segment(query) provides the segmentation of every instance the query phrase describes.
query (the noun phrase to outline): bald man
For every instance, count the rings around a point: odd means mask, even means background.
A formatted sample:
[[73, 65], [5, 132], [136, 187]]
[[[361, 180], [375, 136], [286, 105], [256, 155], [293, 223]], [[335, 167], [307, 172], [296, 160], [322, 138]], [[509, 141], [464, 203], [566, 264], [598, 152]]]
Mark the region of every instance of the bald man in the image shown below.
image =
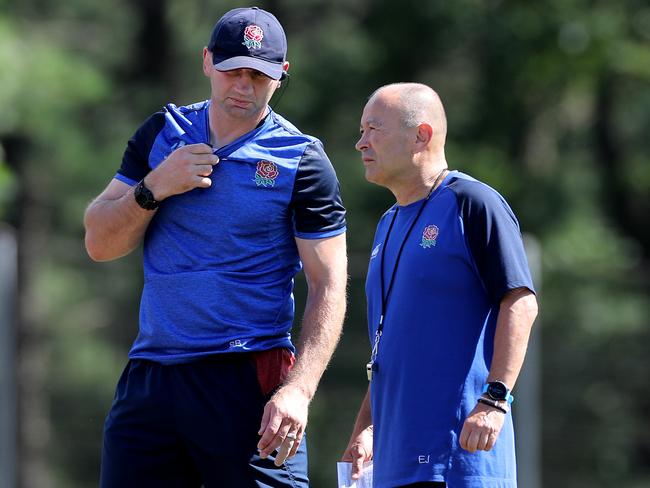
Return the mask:
[[397, 202], [381, 217], [372, 247], [366, 284], [369, 334], [373, 351], [366, 368], [370, 384], [342, 459], [353, 463], [353, 478], [357, 478], [365, 461], [374, 460], [374, 488], [438, 486], [456, 488], [515, 488], [516, 478], [513, 429], [510, 408], [513, 398], [511, 392], [523, 363], [530, 330], [537, 313], [536, 299], [517, 220], [505, 200], [492, 188], [463, 173], [449, 170], [445, 157], [446, 119], [441, 99], [430, 87], [420, 84], [403, 83], [384, 86], [373, 93], [363, 111], [357, 150], [361, 152], [367, 180], [391, 190]]

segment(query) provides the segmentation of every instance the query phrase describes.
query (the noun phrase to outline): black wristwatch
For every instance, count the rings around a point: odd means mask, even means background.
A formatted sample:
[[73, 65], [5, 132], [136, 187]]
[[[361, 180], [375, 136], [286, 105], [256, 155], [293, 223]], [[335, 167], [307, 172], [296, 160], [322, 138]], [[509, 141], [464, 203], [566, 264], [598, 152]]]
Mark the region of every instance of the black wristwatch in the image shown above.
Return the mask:
[[492, 400], [499, 401], [505, 401], [509, 404], [513, 403], [514, 398], [506, 384], [501, 381], [494, 381], [488, 383], [484, 386], [483, 393], [487, 393], [487, 394]]
[[157, 209], [160, 203], [159, 201], [155, 200], [153, 193], [145, 186], [143, 178], [137, 185], [135, 189], [134, 194], [135, 200], [140, 207], [147, 210], [153, 210]]

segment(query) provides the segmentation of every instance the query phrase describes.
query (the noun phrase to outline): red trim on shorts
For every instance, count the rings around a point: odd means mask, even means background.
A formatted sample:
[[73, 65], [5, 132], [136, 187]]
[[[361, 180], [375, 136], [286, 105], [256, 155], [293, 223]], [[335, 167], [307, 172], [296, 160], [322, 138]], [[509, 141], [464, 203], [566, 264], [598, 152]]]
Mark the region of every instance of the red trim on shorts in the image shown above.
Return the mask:
[[262, 392], [265, 396], [272, 392], [285, 381], [295, 362], [295, 356], [289, 349], [283, 348], [275, 348], [270, 350], [254, 352], [253, 355], [255, 362], [257, 373], [257, 378]]

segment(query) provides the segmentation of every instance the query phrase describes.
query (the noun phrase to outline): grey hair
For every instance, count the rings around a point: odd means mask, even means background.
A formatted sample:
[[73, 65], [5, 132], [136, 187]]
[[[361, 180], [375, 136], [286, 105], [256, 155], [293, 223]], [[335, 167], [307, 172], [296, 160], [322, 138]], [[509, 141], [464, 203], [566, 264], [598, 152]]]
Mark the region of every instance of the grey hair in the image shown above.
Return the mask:
[[385, 90], [397, 93], [399, 102], [400, 120], [403, 126], [409, 128], [413, 128], [423, 123], [431, 124], [435, 132], [439, 134], [446, 135], [447, 129], [446, 115], [441, 101], [437, 93], [428, 86], [420, 83], [401, 82], [383, 86], [373, 92], [370, 98], [374, 97], [378, 93]]

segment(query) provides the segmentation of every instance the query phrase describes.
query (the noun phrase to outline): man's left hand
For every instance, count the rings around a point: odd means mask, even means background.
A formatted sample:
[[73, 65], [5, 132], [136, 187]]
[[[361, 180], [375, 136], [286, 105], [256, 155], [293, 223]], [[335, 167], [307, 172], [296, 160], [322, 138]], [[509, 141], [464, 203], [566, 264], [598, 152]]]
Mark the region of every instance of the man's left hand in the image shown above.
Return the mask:
[[265, 458], [277, 449], [278, 453], [275, 458], [275, 465], [279, 466], [288, 458], [294, 456], [301, 442], [307, 423], [309, 399], [299, 387], [285, 385], [277, 391], [265, 406], [260, 428], [258, 432], [261, 436], [257, 446], [260, 451], [260, 457]]
[[459, 441], [462, 448], [470, 452], [474, 452], [478, 450], [488, 451], [492, 449], [496, 441], [504, 422], [505, 414], [489, 406], [481, 404], [477, 404], [475, 408], [470, 413], [465, 421], [461, 432]]

